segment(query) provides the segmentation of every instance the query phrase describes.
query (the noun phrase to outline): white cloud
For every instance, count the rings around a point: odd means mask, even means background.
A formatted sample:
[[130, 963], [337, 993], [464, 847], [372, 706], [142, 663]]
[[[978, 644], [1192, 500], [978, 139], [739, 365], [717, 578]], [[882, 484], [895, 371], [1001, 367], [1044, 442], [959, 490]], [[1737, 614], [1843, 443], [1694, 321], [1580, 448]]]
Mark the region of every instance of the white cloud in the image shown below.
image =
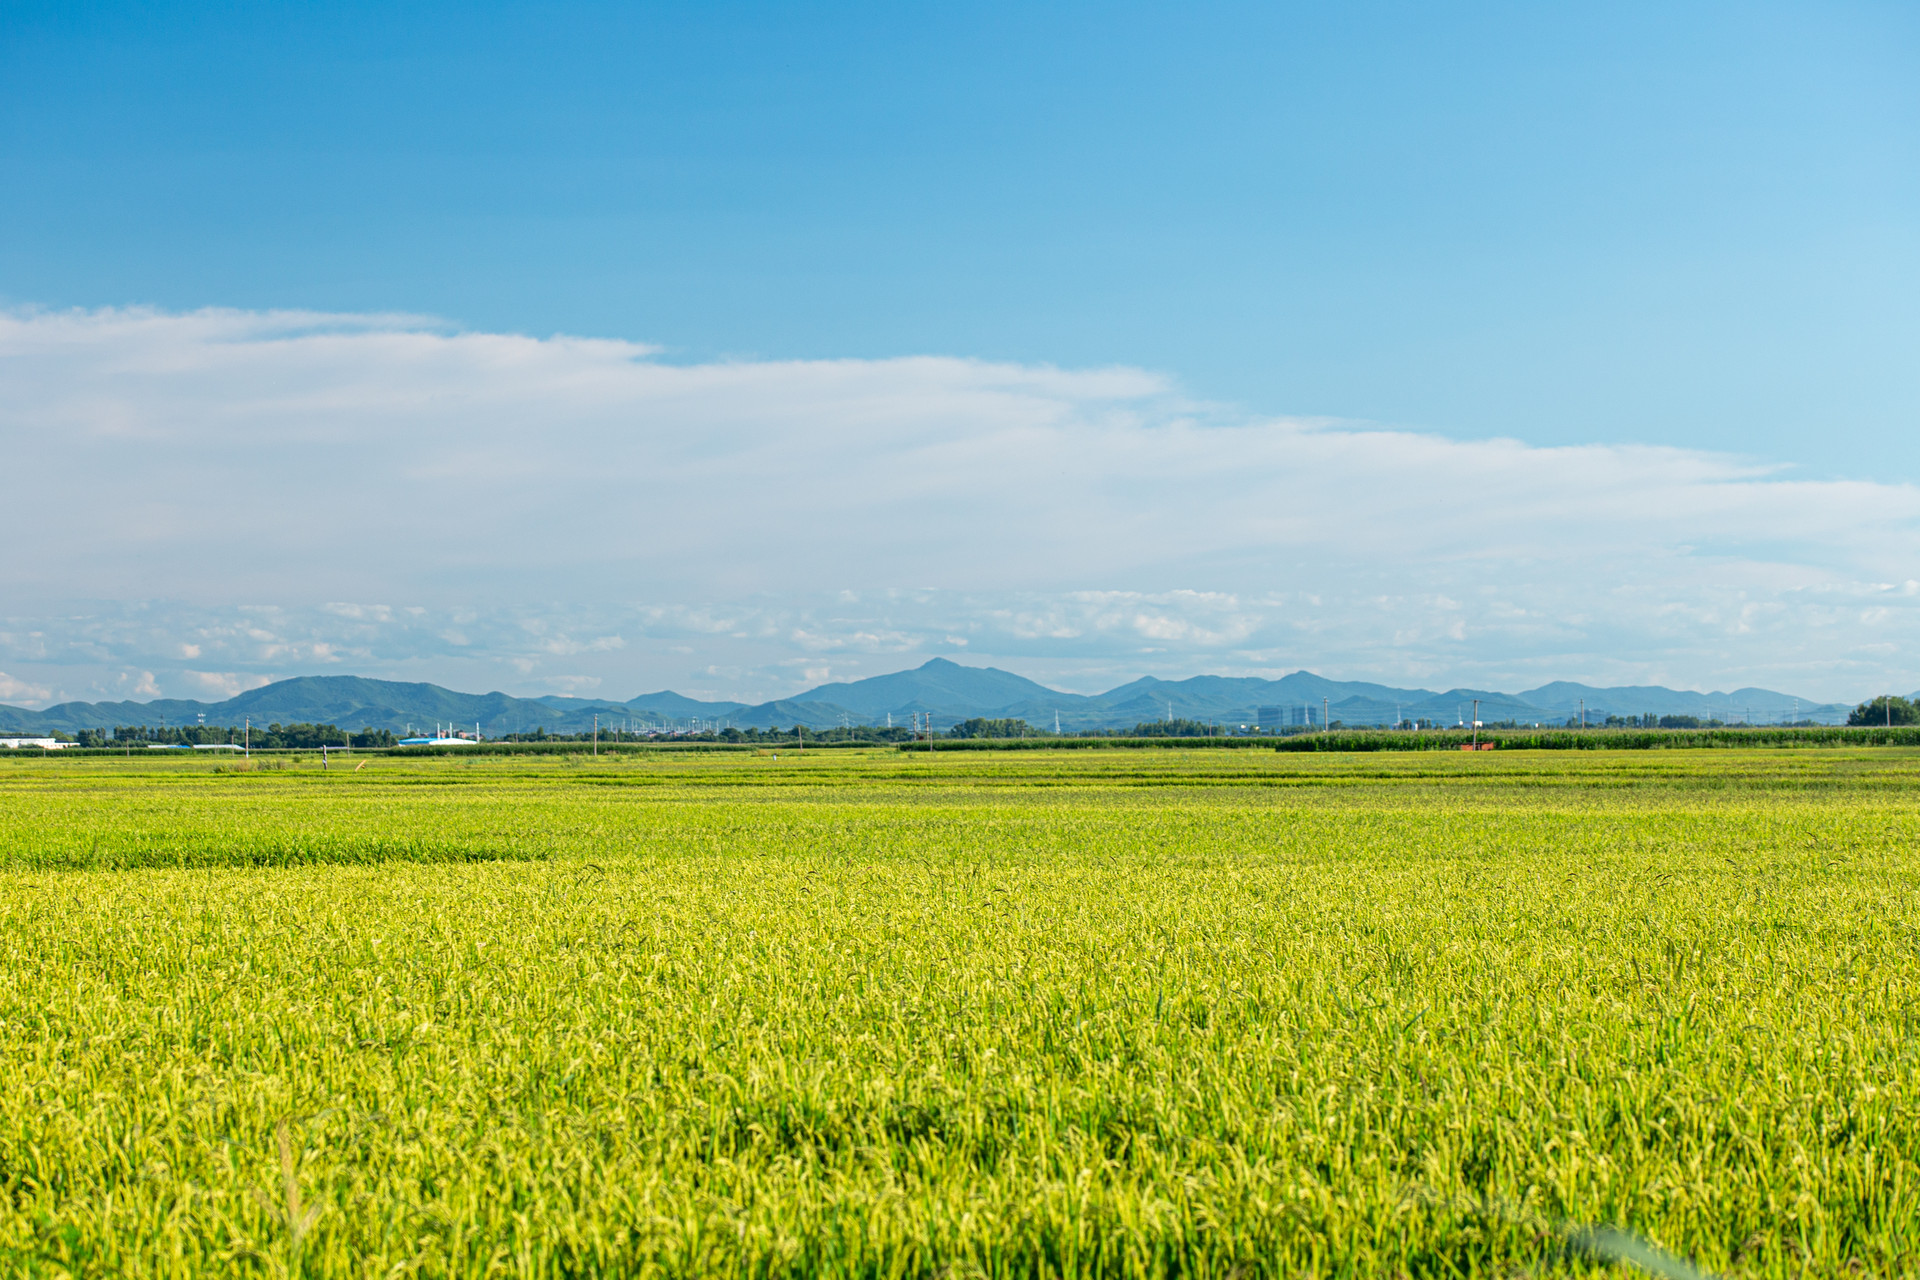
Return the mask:
[[603, 683], [599, 677], [587, 676], [549, 676], [537, 681], [541, 686], [553, 692], [574, 695], [589, 695]]
[[112, 310], [0, 314], [0, 444], [16, 485], [71, 521], [56, 532], [24, 526], [0, 568], [0, 656], [34, 688], [83, 695], [139, 668], [189, 689], [183, 659], [241, 672], [327, 670], [550, 688], [568, 677], [658, 688], [713, 665], [742, 675], [741, 695], [794, 692], [797, 654], [834, 652], [839, 675], [888, 670], [932, 652], [959, 652], [1078, 684], [1159, 671], [1319, 669], [1391, 680], [1655, 679], [1685, 684], [1773, 681], [1837, 698], [1865, 681], [1920, 683], [1901, 663], [1920, 634], [1920, 491], [1910, 486], [1800, 479], [1755, 460], [1649, 446], [1530, 447], [1300, 419], [1253, 419], [1187, 401], [1167, 380], [1131, 368], [1079, 371], [943, 358], [667, 365], [639, 343], [461, 332], [409, 317]]
[[256, 673], [214, 672], [183, 670], [178, 674], [202, 699], [223, 700], [252, 689], [271, 683], [272, 677]]
[[49, 688], [13, 678], [4, 672], [0, 672], [0, 701], [40, 705], [51, 699], [53, 693]]

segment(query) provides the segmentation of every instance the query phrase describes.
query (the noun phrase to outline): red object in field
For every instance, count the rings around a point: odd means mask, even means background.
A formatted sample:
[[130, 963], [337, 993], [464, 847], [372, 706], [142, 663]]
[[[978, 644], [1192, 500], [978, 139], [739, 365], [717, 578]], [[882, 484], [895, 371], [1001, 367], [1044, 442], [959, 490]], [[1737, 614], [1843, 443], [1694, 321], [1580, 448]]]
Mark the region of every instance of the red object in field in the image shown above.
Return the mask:
[[1459, 746], [1459, 750], [1464, 751], [1472, 751], [1477, 748], [1471, 744], [1463, 744]]
[[1496, 749], [1495, 748], [1497, 744], [1494, 742], [1487, 742], [1489, 743], [1479, 744], [1478, 749], [1484, 751]]

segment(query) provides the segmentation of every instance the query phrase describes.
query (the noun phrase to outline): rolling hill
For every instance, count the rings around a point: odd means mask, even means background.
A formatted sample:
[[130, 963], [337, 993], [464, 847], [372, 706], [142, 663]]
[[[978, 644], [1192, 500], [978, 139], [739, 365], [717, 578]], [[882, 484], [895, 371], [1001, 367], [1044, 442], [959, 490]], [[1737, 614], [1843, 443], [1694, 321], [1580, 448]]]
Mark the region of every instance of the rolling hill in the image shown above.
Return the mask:
[[298, 677], [270, 684], [223, 701], [68, 702], [37, 711], [0, 705], [0, 732], [39, 733], [132, 725], [152, 727], [205, 723], [223, 725], [317, 722], [352, 728], [423, 729], [439, 724], [478, 728], [489, 736], [543, 729], [561, 734], [586, 731], [598, 716], [601, 727], [687, 726], [696, 721], [760, 728], [905, 723], [917, 712], [942, 727], [975, 716], [1023, 718], [1037, 728], [1118, 729], [1170, 717], [1263, 727], [1320, 722], [1323, 714], [1349, 725], [1388, 724], [1405, 717], [1451, 724], [1468, 719], [1477, 698], [1482, 721], [1558, 724], [1585, 711], [1590, 723], [1612, 715], [1685, 715], [1766, 723], [1797, 719], [1841, 722], [1850, 708], [1752, 688], [1708, 694], [1649, 686], [1604, 688], [1560, 681], [1518, 693], [1465, 689], [1437, 691], [1331, 680], [1302, 670], [1278, 680], [1204, 675], [1171, 682], [1147, 676], [1094, 696], [1057, 691], [1010, 672], [935, 658], [914, 669], [818, 687], [793, 697], [759, 704], [697, 700], [666, 690], [621, 701], [563, 697], [517, 698], [503, 693], [467, 694], [424, 683], [403, 683], [348, 676]]

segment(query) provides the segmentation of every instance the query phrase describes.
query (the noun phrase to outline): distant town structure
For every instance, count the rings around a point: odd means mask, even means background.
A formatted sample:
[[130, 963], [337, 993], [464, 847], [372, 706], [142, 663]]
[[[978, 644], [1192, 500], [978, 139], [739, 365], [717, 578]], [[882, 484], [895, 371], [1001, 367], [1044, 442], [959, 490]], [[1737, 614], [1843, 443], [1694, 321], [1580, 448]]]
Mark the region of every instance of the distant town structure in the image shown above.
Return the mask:
[[35, 747], [48, 750], [64, 749], [76, 744], [50, 737], [0, 737], [0, 745], [10, 749], [29, 748]]

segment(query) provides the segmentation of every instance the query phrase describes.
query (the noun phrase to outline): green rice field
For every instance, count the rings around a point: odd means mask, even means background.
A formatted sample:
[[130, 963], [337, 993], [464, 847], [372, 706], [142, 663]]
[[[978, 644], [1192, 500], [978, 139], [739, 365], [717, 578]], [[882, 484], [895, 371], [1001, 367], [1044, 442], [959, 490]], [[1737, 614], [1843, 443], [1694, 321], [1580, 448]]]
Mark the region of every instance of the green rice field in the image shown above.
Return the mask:
[[1228, 751], [639, 753], [620, 757], [232, 759], [0, 758], [0, 1275], [14, 1276], [1200, 1276], [1898, 1276], [1920, 1271], [1920, 751], [1847, 749], [1360, 754]]

